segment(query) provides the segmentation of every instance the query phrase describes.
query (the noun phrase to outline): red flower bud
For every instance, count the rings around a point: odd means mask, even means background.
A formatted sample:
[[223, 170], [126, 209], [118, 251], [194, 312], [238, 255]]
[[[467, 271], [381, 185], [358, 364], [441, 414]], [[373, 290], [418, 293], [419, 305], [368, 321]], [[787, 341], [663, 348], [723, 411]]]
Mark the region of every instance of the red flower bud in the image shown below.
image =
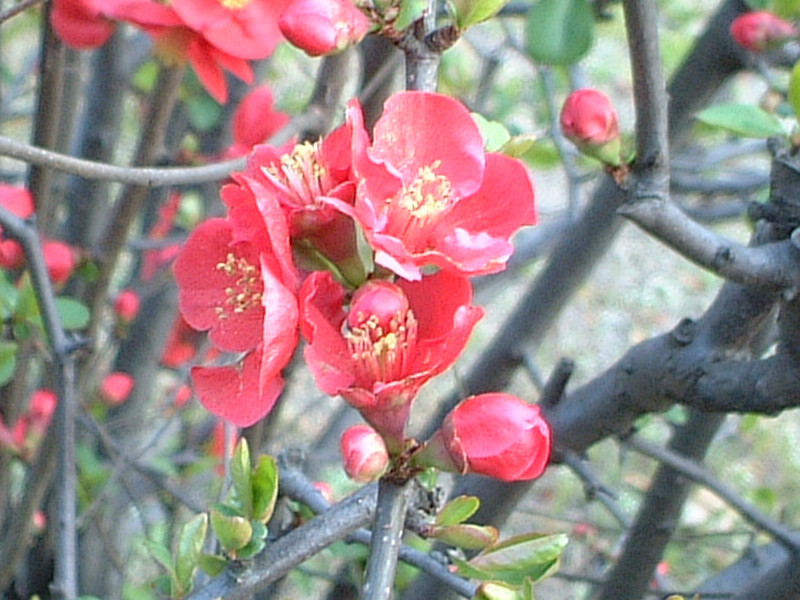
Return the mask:
[[341, 440], [341, 451], [345, 470], [350, 478], [361, 483], [366, 483], [377, 479], [386, 469], [389, 463], [389, 458], [387, 449], [383, 439], [377, 432], [367, 425], [356, 425], [346, 430], [343, 434]]
[[52, 391], [47, 389], [39, 389], [32, 394], [29, 406], [29, 414], [32, 423], [40, 424], [43, 431], [49, 423], [56, 408], [58, 401], [56, 394]]
[[135, 382], [132, 376], [123, 372], [114, 372], [107, 375], [102, 381], [99, 390], [100, 397], [108, 406], [118, 406], [127, 401], [133, 389]]
[[120, 321], [124, 323], [130, 323], [134, 320], [138, 313], [140, 308], [140, 299], [137, 293], [129, 288], [118, 293], [113, 304], [114, 311]]
[[730, 27], [731, 36], [742, 47], [753, 52], [762, 52], [775, 46], [789, 38], [797, 36], [798, 32], [792, 24], [767, 11], [758, 11], [744, 14], [734, 19]]
[[50, 277], [55, 284], [60, 284], [66, 282], [71, 275], [75, 267], [76, 262], [74, 253], [71, 247], [62, 242], [56, 241], [49, 241], [44, 243], [43, 248], [44, 259]]
[[294, 0], [282, 15], [279, 21], [280, 30], [291, 43], [312, 56], [318, 56], [338, 52], [350, 45], [357, 43], [368, 33], [371, 27], [371, 21], [349, 0]]
[[548, 461], [550, 452], [550, 427], [541, 416], [539, 407], [528, 403], [514, 396], [501, 393], [489, 393], [468, 398], [455, 407], [446, 417], [441, 430], [442, 440], [455, 466], [463, 473], [469, 472], [485, 475], [506, 481], [531, 480], [541, 475]]
[[618, 137], [619, 133], [617, 114], [609, 99], [603, 92], [593, 89], [582, 89], [574, 92], [568, 97], [562, 109], [560, 121], [564, 135], [576, 144], [602, 145]]
[[9, 240], [0, 240], [0, 268], [9, 270], [21, 268], [25, 263], [25, 256], [22, 248], [17, 241], [8, 239]]

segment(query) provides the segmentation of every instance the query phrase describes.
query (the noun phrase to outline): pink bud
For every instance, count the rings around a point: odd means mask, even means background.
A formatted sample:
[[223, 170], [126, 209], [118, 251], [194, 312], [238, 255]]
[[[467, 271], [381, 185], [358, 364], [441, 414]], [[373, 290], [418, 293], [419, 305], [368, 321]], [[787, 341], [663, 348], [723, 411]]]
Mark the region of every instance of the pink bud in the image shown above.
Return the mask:
[[771, 48], [790, 38], [798, 36], [798, 32], [792, 24], [767, 11], [758, 11], [744, 14], [734, 19], [730, 27], [731, 36], [742, 47], [753, 52], [762, 52]]
[[348, 326], [353, 329], [367, 325], [371, 328], [379, 327], [385, 332], [392, 331], [392, 322], [397, 323], [399, 319], [404, 319], [409, 309], [408, 299], [402, 289], [390, 282], [381, 280], [370, 280], [360, 287], [353, 296], [347, 320]]
[[19, 243], [15, 240], [8, 239], [4, 240], [0, 240], [0, 268], [9, 270], [21, 268], [25, 263], [25, 258], [23, 250]]
[[43, 251], [45, 263], [50, 277], [55, 284], [60, 284], [66, 282], [71, 275], [75, 267], [75, 256], [71, 247], [64, 243], [59, 241], [46, 241], [43, 246]]
[[283, 13], [279, 21], [280, 30], [291, 43], [312, 56], [317, 56], [334, 53], [360, 41], [370, 30], [372, 22], [349, 0], [294, 0]]
[[101, 399], [109, 406], [117, 406], [122, 404], [127, 401], [133, 389], [135, 382], [132, 376], [123, 372], [112, 372], [104, 377], [99, 388], [99, 394]]
[[313, 483], [314, 488], [317, 489], [326, 501], [331, 505], [334, 501], [334, 496], [332, 487], [326, 482], [322, 481], [318, 481]]
[[481, 474], [507, 481], [531, 480], [541, 475], [548, 461], [550, 453], [550, 427], [541, 416], [539, 407], [528, 403], [517, 397], [502, 393], [489, 393], [468, 398], [455, 407], [444, 420], [441, 430], [444, 442], [452, 460], [461, 471]]
[[598, 146], [604, 144], [619, 137], [618, 120], [617, 114], [610, 100], [603, 92], [593, 89], [582, 89], [574, 92], [568, 97], [562, 109], [560, 121], [562, 130], [565, 136], [578, 145], [584, 144]]
[[138, 313], [140, 308], [140, 299], [138, 294], [134, 291], [130, 289], [125, 289], [116, 296], [113, 307], [115, 313], [121, 322], [126, 323], [130, 323], [134, 320]]
[[32, 519], [33, 531], [37, 534], [42, 533], [46, 527], [47, 523], [47, 516], [42, 510], [38, 510], [33, 513]]
[[350, 478], [361, 483], [365, 483], [375, 480], [384, 473], [389, 463], [389, 456], [383, 439], [377, 432], [367, 425], [356, 425], [346, 430], [343, 434], [341, 440], [341, 451], [345, 470]]
[[174, 400], [176, 407], [180, 408], [188, 403], [192, 396], [192, 390], [190, 386], [186, 384], [182, 384], [174, 393]]
[[40, 425], [42, 430], [46, 429], [56, 408], [58, 401], [56, 394], [52, 391], [47, 389], [39, 389], [32, 394], [29, 407], [29, 413], [32, 424]]

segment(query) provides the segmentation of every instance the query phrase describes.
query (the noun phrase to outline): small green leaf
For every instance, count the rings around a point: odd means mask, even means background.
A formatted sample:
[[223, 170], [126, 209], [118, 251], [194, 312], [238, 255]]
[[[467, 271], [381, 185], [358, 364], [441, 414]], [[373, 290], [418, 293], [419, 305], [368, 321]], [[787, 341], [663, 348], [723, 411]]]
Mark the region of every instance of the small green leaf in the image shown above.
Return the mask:
[[526, 33], [528, 53], [538, 62], [555, 65], [568, 65], [576, 62], [588, 52], [593, 42], [594, 32], [594, 16], [589, 0], [541, 0], [529, 10]]
[[522, 595], [515, 587], [506, 585], [498, 582], [485, 582], [480, 585], [473, 600], [522, 600]]
[[8, 341], [0, 340], [0, 386], [4, 385], [12, 379], [16, 370], [17, 344], [12, 341]]
[[199, 559], [206, 536], [208, 521], [208, 514], [202, 513], [195, 516], [183, 525], [180, 533], [175, 563], [175, 574], [179, 587], [186, 592], [191, 589], [194, 572], [199, 563]]
[[206, 553], [199, 555], [198, 562], [198, 566], [209, 576], [214, 577], [223, 572], [227, 566], [227, 560], [223, 557], [217, 555], [205, 554]]
[[511, 139], [511, 135], [503, 124], [496, 121], [490, 121], [478, 113], [472, 113], [472, 116], [478, 126], [485, 141], [485, 147], [487, 152], [497, 152]]
[[258, 521], [252, 521], [251, 524], [253, 529], [251, 539], [245, 546], [238, 550], [237, 555], [238, 559], [247, 559], [259, 553], [264, 548], [266, 543], [265, 539], [267, 535], [267, 529], [265, 525]]
[[271, 518], [274, 508], [278, 493], [278, 469], [277, 464], [274, 458], [268, 455], [264, 455], [259, 457], [258, 463], [252, 473], [252, 477], [253, 519], [265, 523]]
[[69, 330], [77, 330], [82, 329], [88, 326], [90, 319], [90, 314], [89, 310], [84, 304], [73, 298], [64, 296], [56, 298], [56, 304], [64, 329]]
[[796, 118], [800, 119], [800, 61], [795, 63], [795, 64], [791, 72], [789, 83], [788, 96], [788, 100]]
[[532, 134], [523, 134], [521, 135], [514, 136], [505, 143], [498, 151], [503, 154], [510, 157], [522, 159], [533, 147], [537, 140], [536, 136]]
[[154, 559], [166, 570], [170, 577], [174, 577], [175, 573], [173, 562], [173, 558], [168, 548], [167, 548], [162, 544], [157, 542], [149, 541], [146, 544], [146, 548]]
[[765, 138], [784, 134], [784, 129], [780, 121], [773, 115], [754, 105], [746, 104], [728, 103], [708, 107], [696, 115], [697, 119], [704, 123], [745, 137], [758, 138]]
[[522, 584], [528, 577], [534, 581], [538, 581], [551, 573], [557, 565], [560, 556], [568, 541], [567, 535], [561, 534], [548, 535], [536, 534], [525, 534], [516, 536], [486, 550], [469, 561], [464, 561], [453, 556], [460, 575], [487, 581], [498, 581], [517, 586]]
[[19, 294], [17, 289], [8, 279], [4, 271], [0, 270], [0, 321], [6, 321], [11, 317], [15, 310]]
[[444, 506], [435, 519], [435, 525], [442, 527], [459, 524], [464, 522], [477, 512], [480, 506], [480, 502], [479, 498], [472, 496], [461, 496], [454, 499]]
[[249, 520], [243, 517], [235, 516], [234, 517], [223, 515], [220, 511], [213, 510], [210, 512], [212, 529], [219, 539], [223, 549], [229, 552], [234, 552], [246, 546], [252, 537], [253, 528]]
[[442, 527], [435, 527], [430, 537], [434, 538], [447, 544], [467, 550], [482, 550], [486, 548], [497, 541], [499, 533], [494, 527], [464, 523]]
[[219, 121], [222, 111], [221, 106], [209, 95], [202, 93], [197, 93], [187, 98], [184, 104], [189, 122], [193, 127], [199, 131], [207, 131], [214, 127]]
[[243, 515], [249, 518], [253, 517], [253, 504], [252, 471], [249, 448], [246, 438], [242, 437], [235, 448], [231, 461], [231, 475], [237, 500], [241, 506]]
[[460, 30], [464, 30], [471, 26], [487, 20], [494, 16], [507, 4], [509, 0], [450, 0], [453, 12], [455, 16], [456, 24]]
[[417, 20], [423, 16], [427, 7], [427, 0], [404, 0], [400, 5], [400, 11], [392, 26], [398, 31], [402, 31], [408, 27]]

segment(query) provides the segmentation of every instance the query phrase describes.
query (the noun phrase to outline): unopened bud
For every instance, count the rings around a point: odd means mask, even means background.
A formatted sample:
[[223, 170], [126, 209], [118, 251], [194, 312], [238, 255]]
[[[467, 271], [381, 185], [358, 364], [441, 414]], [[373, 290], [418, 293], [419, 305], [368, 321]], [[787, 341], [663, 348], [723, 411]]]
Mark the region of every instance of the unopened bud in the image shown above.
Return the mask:
[[377, 432], [367, 425], [356, 425], [346, 430], [341, 439], [341, 449], [345, 470], [350, 478], [361, 483], [365, 483], [375, 480], [383, 474], [388, 466], [389, 460], [388, 452], [383, 439]]

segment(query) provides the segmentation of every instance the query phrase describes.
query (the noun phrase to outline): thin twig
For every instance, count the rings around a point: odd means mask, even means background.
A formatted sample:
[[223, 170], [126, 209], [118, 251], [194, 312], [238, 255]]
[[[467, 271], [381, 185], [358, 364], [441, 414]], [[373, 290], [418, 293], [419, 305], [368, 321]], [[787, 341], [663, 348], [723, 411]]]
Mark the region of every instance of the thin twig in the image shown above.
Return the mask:
[[32, 7], [44, 2], [46, 0], [22, 0], [17, 4], [1, 12], [0, 13], [0, 23], [7, 21], [28, 8]]

